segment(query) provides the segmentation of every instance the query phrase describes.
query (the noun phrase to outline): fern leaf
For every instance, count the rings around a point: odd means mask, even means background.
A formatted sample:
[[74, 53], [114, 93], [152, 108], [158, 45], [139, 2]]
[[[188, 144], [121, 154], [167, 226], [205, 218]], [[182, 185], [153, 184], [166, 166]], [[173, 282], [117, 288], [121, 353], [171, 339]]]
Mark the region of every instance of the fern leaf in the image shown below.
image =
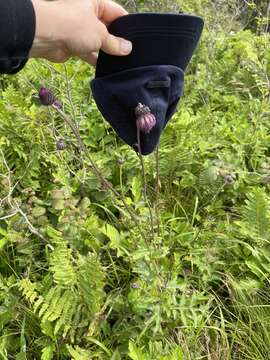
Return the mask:
[[42, 349], [42, 351], [41, 360], [52, 360], [54, 355], [55, 350], [55, 346], [52, 344], [50, 345], [49, 345]]
[[70, 329], [72, 321], [72, 319], [77, 309], [78, 300], [74, 293], [68, 290], [62, 295], [62, 299], [60, 300], [59, 309], [61, 308], [62, 312], [61, 316], [57, 322], [56, 323], [54, 330], [54, 335], [56, 335], [59, 331], [59, 330], [65, 326], [66, 326], [66, 332]]
[[49, 227], [47, 231], [53, 242], [55, 248], [52, 252], [49, 257], [50, 269], [52, 271], [55, 283], [63, 286], [68, 287], [73, 286], [76, 282], [76, 273], [72, 263], [71, 249], [69, 249], [66, 241], [62, 238], [62, 234], [54, 229]]
[[104, 285], [104, 280], [105, 276], [102, 267], [99, 262], [95, 257], [91, 255], [87, 258], [80, 257], [78, 263], [78, 287], [83, 297], [85, 303], [92, 318], [99, 311], [104, 297], [104, 293], [103, 289]]
[[73, 347], [70, 345], [66, 345], [70, 355], [71, 355], [73, 360], [87, 360], [91, 359], [91, 355], [89, 351], [86, 350], [81, 348], [78, 346]]
[[33, 311], [36, 313], [38, 309], [42, 304], [44, 300], [42, 296], [39, 297], [39, 298], [35, 303], [33, 307]]
[[73, 326], [73, 319], [75, 315], [78, 310], [78, 300], [77, 298], [73, 296], [73, 300], [65, 313], [63, 317], [65, 319], [65, 323], [64, 327], [63, 336], [66, 337], [66, 336], [69, 331]]
[[251, 238], [260, 246], [265, 245], [265, 241], [269, 240], [270, 222], [270, 202], [268, 197], [264, 190], [260, 188], [257, 188], [248, 194], [247, 198], [246, 203], [242, 210], [242, 221], [237, 222], [241, 229], [241, 233]]
[[49, 307], [51, 301], [55, 295], [56, 291], [57, 293], [57, 288], [51, 288], [47, 294], [46, 295], [42, 306], [39, 312], [39, 317], [42, 317], [43, 315]]
[[28, 300], [33, 304], [38, 296], [38, 294], [35, 290], [35, 284], [31, 283], [32, 282], [28, 279], [22, 279], [19, 284], [19, 287], [26, 299]]
[[62, 293], [61, 289], [60, 288], [56, 288], [53, 298], [52, 298], [48, 308], [46, 312], [44, 314], [42, 318], [42, 321], [46, 321], [47, 320], [52, 321], [60, 317], [61, 317], [62, 308], [59, 305]]
[[133, 360], [146, 360], [146, 357], [140, 348], [135, 345], [136, 344], [130, 341], [129, 344], [129, 354], [128, 352], [129, 357]]

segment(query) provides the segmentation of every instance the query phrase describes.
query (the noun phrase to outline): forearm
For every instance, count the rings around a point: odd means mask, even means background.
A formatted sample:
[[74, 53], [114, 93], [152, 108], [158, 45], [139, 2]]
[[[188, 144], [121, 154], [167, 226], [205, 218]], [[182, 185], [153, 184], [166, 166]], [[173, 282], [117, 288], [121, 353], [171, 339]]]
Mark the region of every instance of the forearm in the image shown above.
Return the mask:
[[110, 24], [114, 19], [127, 13], [121, 6], [110, 0], [58, 0], [54, 1], [36, 0], [0, 0], [0, 73], [14, 73], [20, 70], [24, 65], [29, 57], [44, 58], [54, 62], [63, 62], [73, 56], [77, 56], [95, 66], [97, 52], [101, 49], [110, 54], [118, 56], [128, 55], [132, 49], [132, 44], [124, 39], [118, 38], [108, 33], [106, 25]]

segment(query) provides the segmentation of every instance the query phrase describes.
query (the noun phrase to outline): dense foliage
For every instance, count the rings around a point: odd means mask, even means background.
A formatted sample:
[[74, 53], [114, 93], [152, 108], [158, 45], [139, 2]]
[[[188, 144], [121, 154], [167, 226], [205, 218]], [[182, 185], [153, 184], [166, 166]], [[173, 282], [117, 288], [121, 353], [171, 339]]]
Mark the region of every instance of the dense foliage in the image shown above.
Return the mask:
[[[185, 93], [178, 110], [162, 135], [159, 152], [142, 159], [120, 140], [98, 112], [89, 90], [89, 81], [94, 75], [93, 69], [76, 59], [64, 65], [56, 65], [43, 61], [31, 61], [18, 76], [0, 77], [0, 359], [32, 360], [71, 359], [79, 360], [100, 359], [125, 360], [270, 359], [270, 299], [269, 290], [270, 268], [270, 123], [270, 42], [268, 30], [269, 9], [264, 2], [240, 1], [186, 1], [181, 6], [175, 1], [147, 1], [121, 1], [132, 11], [176, 11], [180, 9], [203, 16], [206, 23], [203, 37], [186, 75]], [[41, 87], [49, 87], [63, 104], [63, 111], [40, 105], [36, 95]]]

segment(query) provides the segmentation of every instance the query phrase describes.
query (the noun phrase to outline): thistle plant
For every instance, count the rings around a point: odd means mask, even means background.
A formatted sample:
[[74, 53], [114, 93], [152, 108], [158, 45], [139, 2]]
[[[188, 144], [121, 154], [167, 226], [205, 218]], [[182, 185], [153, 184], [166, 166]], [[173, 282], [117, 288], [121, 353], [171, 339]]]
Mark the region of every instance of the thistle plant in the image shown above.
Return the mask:
[[[151, 205], [147, 197], [147, 185], [145, 169], [144, 162], [141, 150], [140, 132], [144, 133], [149, 134], [156, 124], [156, 119], [154, 115], [151, 111], [149, 107], [141, 103], [139, 103], [135, 109], [136, 122], [137, 130], [137, 139], [138, 149], [141, 166], [143, 178], [143, 192], [144, 200], [148, 207], [150, 218], [152, 238], [154, 244], [155, 234], [153, 214], [152, 210]], [[158, 214], [156, 213], [156, 214], [158, 218]]]
[[[63, 111], [62, 104], [58, 99], [56, 99], [52, 91], [43, 87], [39, 91], [39, 98], [42, 105], [50, 106], [58, 112], [64, 121], [69, 127], [74, 135], [81, 151], [85, 154], [91, 165], [90, 169], [101, 182], [104, 188], [109, 190], [116, 198], [121, 200], [124, 207], [139, 230], [139, 231], [148, 247], [150, 243], [148, 237], [148, 235], [143, 232], [140, 221], [134, 209], [127, 203], [123, 194], [118, 192], [113, 186], [102, 174], [92, 157], [88, 149], [81, 138], [79, 130], [75, 121]], [[135, 110], [137, 130], [138, 147], [141, 166], [143, 179], [143, 191], [144, 201], [148, 208], [150, 217], [152, 240], [155, 238], [155, 231], [153, 215], [151, 205], [147, 197], [147, 187], [145, 169], [140, 143], [140, 132], [149, 134], [156, 124], [156, 119], [148, 106], [139, 103]], [[57, 150], [61, 151], [65, 149], [65, 143], [63, 139], [59, 139], [56, 144]], [[158, 219], [156, 223], [160, 223]]]

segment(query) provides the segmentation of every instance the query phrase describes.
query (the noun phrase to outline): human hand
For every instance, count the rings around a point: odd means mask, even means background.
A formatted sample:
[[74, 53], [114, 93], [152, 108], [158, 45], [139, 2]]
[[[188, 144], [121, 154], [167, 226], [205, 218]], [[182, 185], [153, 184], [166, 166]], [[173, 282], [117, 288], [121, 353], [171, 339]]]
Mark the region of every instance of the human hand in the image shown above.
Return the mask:
[[50, 2], [42, 0], [32, 0], [36, 15], [36, 33], [32, 48], [29, 57], [44, 58], [54, 62], [64, 62], [73, 56], [77, 56], [95, 66], [97, 57], [97, 52], [101, 49], [108, 54], [120, 56], [128, 55], [132, 49], [132, 44], [128, 41], [109, 34], [107, 27], [113, 20], [128, 13], [121, 6], [110, 0], [58, 0]]

